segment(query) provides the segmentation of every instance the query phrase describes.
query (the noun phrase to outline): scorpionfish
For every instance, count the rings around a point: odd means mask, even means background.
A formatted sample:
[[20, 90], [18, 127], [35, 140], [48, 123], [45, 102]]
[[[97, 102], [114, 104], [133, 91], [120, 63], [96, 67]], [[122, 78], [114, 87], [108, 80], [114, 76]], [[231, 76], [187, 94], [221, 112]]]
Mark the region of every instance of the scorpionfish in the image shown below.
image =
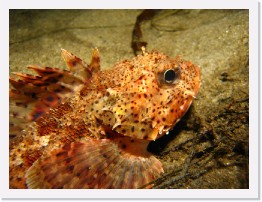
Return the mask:
[[14, 73], [18, 78], [10, 78], [11, 89], [10, 94], [10, 143], [9, 188], [62, 188], [67, 189], [96, 188], [139, 188], [158, 178], [164, 171], [161, 163], [154, 155], [147, 151], [147, 147], [150, 141], [155, 140], [168, 133], [187, 111], [198, 92], [200, 85], [200, 71], [198, 67], [190, 62], [182, 60], [180, 56], [173, 58], [157, 51], [146, 52], [143, 47], [141, 54], [129, 60], [125, 60], [116, 64], [112, 69], [100, 70], [100, 56], [97, 48], [95, 48], [89, 64], [66, 50], [61, 50], [62, 56], [68, 66], [67, 70], [58, 68], [44, 67], [34, 65], [27, 67], [37, 73], [35, 75], [18, 73]]

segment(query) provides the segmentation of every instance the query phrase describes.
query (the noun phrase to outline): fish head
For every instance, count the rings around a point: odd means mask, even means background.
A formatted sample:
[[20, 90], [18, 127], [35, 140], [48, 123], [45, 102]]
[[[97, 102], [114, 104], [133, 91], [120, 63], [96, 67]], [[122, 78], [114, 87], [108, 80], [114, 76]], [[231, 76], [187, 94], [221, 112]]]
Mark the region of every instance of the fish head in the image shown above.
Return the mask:
[[132, 60], [127, 62], [118, 64], [111, 73], [111, 81], [115, 84], [106, 89], [107, 93], [100, 100], [97, 106], [94, 107], [100, 106], [100, 114], [96, 115], [98, 119], [113, 130], [125, 136], [148, 140], [154, 140], [169, 132], [187, 111], [198, 92], [200, 85], [200, 71], [197, 65], [192, 64], [191, 62], [182, 60], [179, 56], [174, 58], [170, 58], [164, 54], [155, 51], [150, 53], [145, 53], [136, 57]]

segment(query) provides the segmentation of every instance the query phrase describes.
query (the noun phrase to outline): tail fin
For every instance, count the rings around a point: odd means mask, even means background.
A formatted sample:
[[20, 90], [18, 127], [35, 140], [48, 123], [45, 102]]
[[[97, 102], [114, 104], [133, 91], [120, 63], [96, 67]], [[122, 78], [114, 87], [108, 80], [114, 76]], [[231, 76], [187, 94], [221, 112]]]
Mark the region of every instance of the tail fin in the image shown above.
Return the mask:
[[72, 143], [63, 147], [63, 148], [55, 150], [37, 160], [31, 167], [26, 174], [26, 180], [28, 188], [69, 188], [73, 189], [90, 188], [138, 188], [157, 178], [163, 171], [161, 162], [148, 152], [146, 150], [148, 142], [143, 140], [135, 140], [128, 137], [119, 137], [121, 138], [94, 140], [96, 139], [90, 139], [90, 141], [81, 143]]

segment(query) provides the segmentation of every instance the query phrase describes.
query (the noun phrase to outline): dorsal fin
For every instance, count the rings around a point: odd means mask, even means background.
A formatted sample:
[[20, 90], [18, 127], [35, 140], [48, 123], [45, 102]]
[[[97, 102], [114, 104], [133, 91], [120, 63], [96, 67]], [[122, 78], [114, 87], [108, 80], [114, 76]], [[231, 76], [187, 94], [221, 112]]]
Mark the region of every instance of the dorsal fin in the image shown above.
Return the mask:
[[74, 55], [68, 51], [64, 49], [61, 49], [61, 53], [63, 58], [70, 70], [70, 71], [74, 73], [74, 75], [80, 78], [84, 81], [91, 78], [92, 74], [92, 73], [88, 67], [88, 65], [81, 59]]
[[92, 69], [95, 73], [99, 67], [99, 61], [100, 61], [97, 48], [94, 52], [91, 61], [91, 68], [82, 60], [66, 50], [62, 49], [62, 55], [69, 69], [70, 70], [64, 70], [57, 68], [45, 67], [41, 67], [34, 65], [27, 67], [37, 73], [37, 76], [33, 75], [20, 73], [12, 73], [20, 78], [16, 79], [11, 77], [9, 80], [12, 87], [9, 94], [10, 100], [10, 134], [14, 135], [19, 132], [20, 129], [24, 127], [23, 124], [35, 120], [48, 111], [51, 107], [55, 107], [59, 103], [63, 101], [85, 85], [87, 85], [88, 81], [92, 76]]
[[100, 71], [100, 59], [99, 52], [97, 48], [95, 48], [92, 54], [92, 56], [90, 62], [89, 67], [92, 73]]

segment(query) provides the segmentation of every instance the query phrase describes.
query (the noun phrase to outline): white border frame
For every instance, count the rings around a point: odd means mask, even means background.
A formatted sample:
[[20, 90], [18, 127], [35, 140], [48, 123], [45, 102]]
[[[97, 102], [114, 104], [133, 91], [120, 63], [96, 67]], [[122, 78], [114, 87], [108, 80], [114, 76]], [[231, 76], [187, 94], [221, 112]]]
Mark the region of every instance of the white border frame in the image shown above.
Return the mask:
[[[109, 198], [120, 199], [126, 198], [137, 199], [190, 199], [194, 198], [203, 199], [260, 199], [259, 186], [259, 179], [260, 181], [258, 147], [259, 142], [258, 131], [258, 108], [259, 110], [258, 101], [258, 53], [258, 2], [254, 0], [187, 0], [180, 1], [178, 0], [169, 1], [159, 0], [155, 1], [139, 0], [97, 0], [88, 2], [81, 0], [68, 1], [64, 0], [49, 0], [43, 1], [27, 0], [10, 0], [2, 3], [0, 8], [1, 36], [0, 38], [2, 46], [1, 57], [1, 82], [0, 95], [4, 97], [1, 101], [1, 111], [0, 115], [1, 119], [1, 135], [2, 145], [0, 146], [1, 164], [0, 189], [2, 198], [25, 198], [29, 199], [44, 198], [54, 199], [69, 198], [75, 199], [78, 198], [101, 199]], [[249, 49], [250, 57], [249, 62], [250, 66], [249, 73], [249, 96], [250, 100], [249, 125], [249, 151], [250, 155], [249, 162], [249, 189], [211, 189], [207, 190], [201, 189], [180, 190], [176, 189], [163, 190], [159, 189], [153, 190], [68, 190], [19, 190], [9, 189], [8, 169], [9, 167], [8, 151], [9, 133], [8, 128], [9, 122], [8, 118], [9, 114], [8, 111], [9, 107], [8, 98], [8, 80], [9, 74], [8, 70], [9, 62], [9, 9], [30, 9], [34, 9], [38, 8], [53, 9], [69, 8], [72, 9], [89, 9], [94, 8], [103, 9], [107, 8], [112, 9], [116, 9], [137, 8], [142, 9], [146, 8], [169, 9], [173, 8], [180, 9], [249, 9], [249, 32], [250, 40]]]

